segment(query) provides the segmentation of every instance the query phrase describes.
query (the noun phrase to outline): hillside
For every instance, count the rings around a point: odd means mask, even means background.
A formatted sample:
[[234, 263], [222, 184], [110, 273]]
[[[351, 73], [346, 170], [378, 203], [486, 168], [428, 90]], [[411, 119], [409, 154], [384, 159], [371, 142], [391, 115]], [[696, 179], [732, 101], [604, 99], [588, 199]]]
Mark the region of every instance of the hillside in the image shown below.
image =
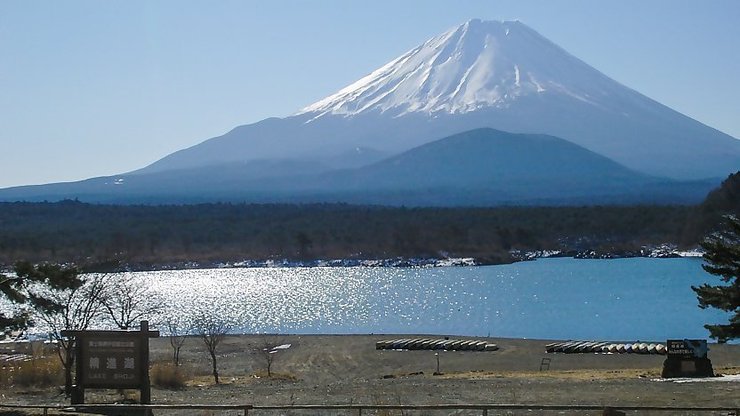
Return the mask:
[[[292, 117], [267, 119], [257, 123], [241, 126], [224, 135], [170, 155], [141, 170], [150, 172], [269, 159], [315, 161], [335, 169], [336, 156], [350, 154], [355, 148], [368, 149], [390, 156], [457, 133], [483, 127], [518, 133], [547, 134], [563, 138], [634, 170], [651, 175], [693, 180], [724, 177], [740, 165], [740, 141], [675, 111], [609, 78], [521, 22], [515, 21], [482, 21], [473, 19], [426, 41], [337, 92], [305, 107]], [[358, 159], [355, 168], [369, 160]]]
[[740, 170], [724, 180], [719, 187], [710, 192], [705, 200], [693, 209], [684, 228], [682, 241], [686, 242], [695, 241], [716, 230], [723, 220], [723, 216], [728, 215], [740, 216]]
[[[173, 153], [148, 166], [126, 173], [76, 182], [0, 189], [0, 201], [54, 201], [69, 199], [103, 203], [206, 203], [213, 202], [298, 203], [343, 202], [361, 204], [424, 206], [486, 206], [506, 204], [572, 205], [576, 204], [697, 203], [721, 180], [740, 166], [740, 141], [667, 107], [604, 75], [519, 21], [482, 21], [474, 19], [435, 36], [344, 88], [284, 118], [271, 118], [235, 128], [227, 133]], [[484, 128], [516, 134], [521, 146], [500, 140], [481, 141], [458, 147], [442, 142], [456, 135]], [[545, 136], [556, 137], [580, 149], [553, 140], [541, 140]], [[632, 172], [617, 174], [615, 163]], [[550, 150], [538, 153], [540, 145]]]
[[509, 205], [692, 204], [700, 202], [715, 185], [715, 181], [679, 181], [649, 176], [626, 168], [611, 160], [560, 138], [544, 135], [514, 134], [488, 128], [481, 128], [443, 138], [360, 168], [326, 170], [324, 165], [309, 162], [267, 161], [124, 175], [91, 179], [86, 181], [0, 190], [0, 200], [47, 201], [70, 199], [99, 203], [138, 204], [202, 203], [211, 201], [265, 203], [310, 203], [333, 202], [395, 206], [488, 206]]

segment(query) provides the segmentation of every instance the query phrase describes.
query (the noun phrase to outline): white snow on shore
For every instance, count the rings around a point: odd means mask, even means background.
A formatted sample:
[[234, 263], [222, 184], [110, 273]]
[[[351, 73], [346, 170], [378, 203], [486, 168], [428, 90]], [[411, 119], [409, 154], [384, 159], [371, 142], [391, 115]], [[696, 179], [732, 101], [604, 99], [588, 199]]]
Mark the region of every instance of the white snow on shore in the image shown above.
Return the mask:
[[692, 383], [715, 382], [740, 382], [740, 374], [735, 374], [733, 375], [724, 375], [716, 377], [689, 378], [661, 378], [651, 379], [651, 381], [665, 382], [682, 383]]
[[690, 250], [682, 251], [678, 251], [675, 253], [681, 257], [690, 257], [688, 258], [695, 257], [702, 257], [704, 253], [702, 250], [698, 249], [694, 249]]

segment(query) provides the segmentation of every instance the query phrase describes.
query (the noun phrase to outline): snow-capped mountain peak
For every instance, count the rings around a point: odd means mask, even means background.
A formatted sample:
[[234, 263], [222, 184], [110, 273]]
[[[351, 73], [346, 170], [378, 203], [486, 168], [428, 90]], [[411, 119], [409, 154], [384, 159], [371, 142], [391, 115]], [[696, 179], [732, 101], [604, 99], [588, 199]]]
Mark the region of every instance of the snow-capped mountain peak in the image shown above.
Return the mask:
[[552, 92], [564, 93], [584, 101], [591, 101], [590, 94], [583, 89], [584, 73], [588, 73], [586, 80], [613, 82], [518, 21], [484, 21], [473, 19], [427, 41], [338, 92], [302, 109], [299, 113], [332, 114], [350, 116], [369, 111], [389, 112], [395, 116], [413, 112], [436, 113], [464, 113], [486, 107], [505, 107], [522, 96]]
[[685, 179], [721, 178], [740, 167], [740, 141], [710, 128], [618, 83], [573, 56], [520, 22], [471, 20], [427, 41], [338, 92], [303, 109], [297, 115], [282, 119], [272, 118], [236, 128], [227, 134], [174, 153], [137, 172], [150, 173], [216, 166], [246, 175], [241, 167], [247, 166], [256, 175], [277, 170], [304, 173], [309, 170], [354, 168], [368, 165], [448, 136], [478, 128], [488, 128], [515, 133], [540, 133], [559, 137], [637, 171], [651, 175]]

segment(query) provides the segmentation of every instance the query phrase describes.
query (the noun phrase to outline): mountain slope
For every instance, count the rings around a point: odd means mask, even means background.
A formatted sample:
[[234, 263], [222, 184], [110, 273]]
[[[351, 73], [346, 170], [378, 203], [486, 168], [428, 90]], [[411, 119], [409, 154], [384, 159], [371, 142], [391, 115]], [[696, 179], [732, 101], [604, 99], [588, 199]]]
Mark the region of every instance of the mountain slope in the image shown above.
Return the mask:
[[384, 205], [445, 206], [519, 204], [542, 205], [628, 203], [696, 203], [716, 184], [712, 182], [679, 182], [652, 177], [630, 170], [606, 158], [559, 138], [545, 135], [515, 134], [484, 128], [462, 133], [426, 144], [365, 167], [321, 172], [323, 166], [299, 165], [294, 162], [261, 162], [257, 164], [231, 164], [218, 169], [198, 168], [116, 176], [73, 183], [0, 190], [0, 200], [42, 200], [79, 199], [86, 202], [141, 203], [187, 203], [217, 201], [280, 202], [341, 202]]
[[268, 181], [262, 185], [264, 189], [281, 190], [287, 194], [308, 196], [349, 202], [406, 204], [413, 205], [480, 205], [510, 203], [557, 204], [572, 203], [657, 202], [673, 201], [696, 202], [702, 198], [715, 182], [678, 183], [634, 172], [606, 158], [559, 138], [545, 135], [514, 134], [487, 128], [482, 128], [458, 134], [426, 144], [372, 165], [356, 169], [332, 172], [310, 177]]
[[416, 148], [368, 167], [360, 168], [351, 176], [361, 188], [386, 188], [411, 189], [422, 187], [451, 187], [474, 188], [489, 187], [493, 185], [514, 188], [530, 183], [534, 186], [545, 184], [566, 192], [586, 183], [607, 189], [616, 186], [622, 189], [653, 179], [629, 170], [608, 159], [554, 136], [521, 134], [513, 134], [488, 128], [483, 128], [457, 134]]
[[466, 113], [488, 107], [505, 108], [521, 97], [543, 94], [564, 94], [585, 102], [609, 108], [614, 107], [614, 98], [629, 99], [629, 93], [613, 81], [563, 50], [523, 24], [517, 21], [501, 22], [482, 21], [474, 19], [429, 40], [337, 93], [304, 108], [299, 113], [309, 113], [317, 117], [326, 114], [338, 114], [349, 116], [375, 111], [397, 115], [412, 113]]
[[[0, 190], [0, 199], [51, 200], [70, 197], [102, 202], [208, 202], [217, 200], [284, 201], [336, 201], [402, 204], [443, 204], [550, 203], [554, 201], [580, 203], [640, 201], [695, 202], [707, 190], [740, 166], [740, 141], [674, 111], [610, 79], [519, 22], [486, 22], [472, 20], [428, 41], [340, 91], [305, 108], [289, 118], [268, 118], [174, 153], [146, 167], [127, 174], [72, 183]], [[490, 138], [444, 139], [455, 134], [481, 128], [491, 128], [520, 134], [486, 133]], [[543, 136], [557, 136], [568, 143]]]
[[[740, 166], [740, 141], [670, 109], [618, 83], [576, 58], [520, 22], [486, 22], [472, 20], [429, 40], [340, 91], [304, 108], [295, 115], [282, 119], [270, 119], [237, 128], [226, 134], [173, 154], [141, 170], [149, 172], [267, 159], [310, 159], [332, 168], [341, 167], [328, 162], [359, 148], [388, 155], [398, 153], [437, 139], [474, 128], [489, 127], [512, 132], [548, 134], [564, 138], [632, 169], [653, 175], [684, 179], [722, 178]], [[358, 159], [347, 166], [360, 166], [373, 160]]]

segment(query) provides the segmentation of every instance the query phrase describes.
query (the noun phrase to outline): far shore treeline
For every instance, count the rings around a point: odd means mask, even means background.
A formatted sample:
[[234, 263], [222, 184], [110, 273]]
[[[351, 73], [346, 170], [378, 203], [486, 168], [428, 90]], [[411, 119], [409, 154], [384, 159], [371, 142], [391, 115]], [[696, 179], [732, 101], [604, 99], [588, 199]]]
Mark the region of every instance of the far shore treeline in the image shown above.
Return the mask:
[[295, 260], [331, 259], [381, 259], [399, 257], [474, 257], [483, 262], [502, 263], [516, 260], [511, 251], [557, 250], [566, 251], [594, 250], [602, 253], [633, 254], [645, 246], [674, 244], [679, 248], [693, 248], [721, 222], [722, 215], [740, 212], [740, 176], [740, 172], [732, 175], [699, 206], [609, 206], [456, 208], [418, 208], [359, 206], [340, 204], [282, 205], [258, 204], [213, 204], [156, 206], [98, 205], [69, 200], [55, 203], [0, 203], [0, 264], [7, 267], [17, 261], [93, 263], [107, 261], [144, 268], [157, 268], [187, 262], [206, 264], [252, 260], [282, 259]]

